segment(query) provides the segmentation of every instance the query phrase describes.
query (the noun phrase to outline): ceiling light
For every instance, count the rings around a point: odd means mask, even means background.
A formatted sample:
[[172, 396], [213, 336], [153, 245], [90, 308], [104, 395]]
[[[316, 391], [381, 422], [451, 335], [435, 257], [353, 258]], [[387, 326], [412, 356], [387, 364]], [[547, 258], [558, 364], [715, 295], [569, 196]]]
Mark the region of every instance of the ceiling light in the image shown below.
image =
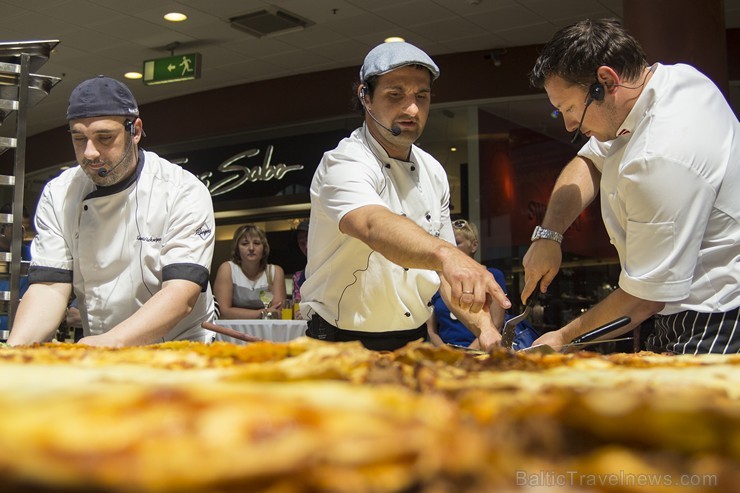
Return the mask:
[[388, 43], [397, 42], [403, 42], [406, 40], [402, 37], [397, 36], [393, 36], [385, 39], [384, 42]]
[[168, 13], [163, 16], [165, 20], [172, 22], [181, 22], [187, 20], [187, 15], [177, 12], [170, 12], [172, 13]]
[[124, 77], [128, 79], [140, 79], [143, 77], [142, 73], [138, 72], [135, 72], [131, 71], [133, 72], [128, 72], [124, 74]]
[[456, 152], [457, 150], [457, 148], [453, 146], [450, 149], [451, 152]]

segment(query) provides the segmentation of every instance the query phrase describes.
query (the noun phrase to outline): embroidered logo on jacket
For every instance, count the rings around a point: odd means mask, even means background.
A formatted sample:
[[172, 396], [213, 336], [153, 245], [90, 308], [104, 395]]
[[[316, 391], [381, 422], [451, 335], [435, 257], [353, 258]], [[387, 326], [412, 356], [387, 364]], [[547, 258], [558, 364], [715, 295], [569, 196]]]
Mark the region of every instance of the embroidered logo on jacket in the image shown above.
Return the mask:
[[162, 238], [160, 237], [145, 236], [137, 235], [137, 240], [145, 242], [154, 243], [156, 243], [161, 242]]
[[204, 240], [210, 236], [213, 230], [209, 227], [204, 223], [204, 224], [197, 229], [196, 228], [195, 234], [199, 236]]

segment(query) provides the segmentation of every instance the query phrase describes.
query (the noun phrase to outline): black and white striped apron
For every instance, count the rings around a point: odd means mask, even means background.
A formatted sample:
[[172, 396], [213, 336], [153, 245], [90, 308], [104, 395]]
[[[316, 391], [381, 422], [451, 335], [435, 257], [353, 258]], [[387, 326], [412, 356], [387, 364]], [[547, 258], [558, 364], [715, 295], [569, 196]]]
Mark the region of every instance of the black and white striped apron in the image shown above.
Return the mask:
[[730, 354], [740, 353], [740, 307], [730, 311], [718, 313], [701, 313], [693, 311], [680, 312], [675, 314], [655, 317], [654, 333], [645, 340], [647, 349], [656, 352], [671, 352], [679, 354], [698, 354], [707, 353]]

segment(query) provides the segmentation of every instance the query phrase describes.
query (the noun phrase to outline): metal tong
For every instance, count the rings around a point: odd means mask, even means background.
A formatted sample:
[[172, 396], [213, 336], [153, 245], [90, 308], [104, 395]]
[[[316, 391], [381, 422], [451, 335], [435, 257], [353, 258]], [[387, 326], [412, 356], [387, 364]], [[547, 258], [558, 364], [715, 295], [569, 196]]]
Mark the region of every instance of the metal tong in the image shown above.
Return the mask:
[[632, 336], [609, 339], [597, 340], [599, 338], [617, 330], [618, 329], [627, 325], [631, 322], [631, 318], [627, 316], [622, 316], [606, 324], [587, 332], [568, 343], [561, 346], [557, 346], [553, 347], [546, 344], [540, 344], [520, 350], [526, 353], [540, 353], [544, 354], [561, 353], [567, 353], [575, 351], [583, 347], [608, 342], [613, 342], [632, 339]]
[[527, 301], [524, 311], [520, 314], [507, 320], [504, 324], [502, 332], [502, 337], [501, 344], [503, 348], [512, 349], [515, 336], [515, 328], [517, 324], [528, 317], [539, 296], [539, 290], [540, 284], [538, 282], [534, 290]]
[[[540, 344], [519, 350], [522, 353], [539, 353], [543, 354], [562, 353], [568, 353], [587, 346], [609, 342], [614, 342], [634, 339], [630, 336], [609, 339], [595, 340], [598, 338], [606, 335], [630, 323], [631, 319], [627, 316], [622, 316], [608, 323], [590, 331], [574, 339], [569, 343], [559, 346], [553, 347], [546, 344]], [[478, 349], [473, 349], [451, 343], [447, 343], [448, 346], [476, 355], [488, 355], [488, 352]], [[520, 322], [523, 318], [524, 313], [518, 317]]]

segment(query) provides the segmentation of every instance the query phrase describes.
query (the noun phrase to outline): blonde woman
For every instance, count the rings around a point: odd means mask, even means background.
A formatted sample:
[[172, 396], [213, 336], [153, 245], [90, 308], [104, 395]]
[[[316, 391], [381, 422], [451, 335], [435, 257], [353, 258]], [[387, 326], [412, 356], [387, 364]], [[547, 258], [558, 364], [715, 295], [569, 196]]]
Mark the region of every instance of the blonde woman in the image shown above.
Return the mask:
[[[253, 319], [264, 318], [267, 311], [272, 313], [273, 318], [279, 318], [279, 310], [286, 298], [285, 277], [282, 267], [268, 263], [270, 249], [265, 231], [253, 224], [247, 224], [237, 229], [234, 236], [231, 260], [225, 262], [219, 267], [214, 284], [214, 293], [219, 306], [222, 319]], [[261, 291], [272, 291], [273, 298], [267, 309], [260, 298]]]
[[[434, 313], [427, 322], [428, 335], [431, 342], [438, 346], [450, 344], [480, 349], [480, 341], [450, 311], [438, 292], [432, 299]], [[467, 255], [473, 258], [479, 247], [479, 235], [476, 225], [463, 219], [459, 219], [452, 222], [457, 248]], [[529, 346], [539, 334], [527, 323], [523, 322], [517, 325], [515, 330], [514, 349], [521, 349]], [[504, 321], [511, 317], [500, 307], [495, 302], [491, 306], [491, 315], [494, 326], [500, 331], [503, 327]], [[506, 284], [503, 272], [498, 269], [489, 267], [488, 269], [502, 289], [506, 292]]]

